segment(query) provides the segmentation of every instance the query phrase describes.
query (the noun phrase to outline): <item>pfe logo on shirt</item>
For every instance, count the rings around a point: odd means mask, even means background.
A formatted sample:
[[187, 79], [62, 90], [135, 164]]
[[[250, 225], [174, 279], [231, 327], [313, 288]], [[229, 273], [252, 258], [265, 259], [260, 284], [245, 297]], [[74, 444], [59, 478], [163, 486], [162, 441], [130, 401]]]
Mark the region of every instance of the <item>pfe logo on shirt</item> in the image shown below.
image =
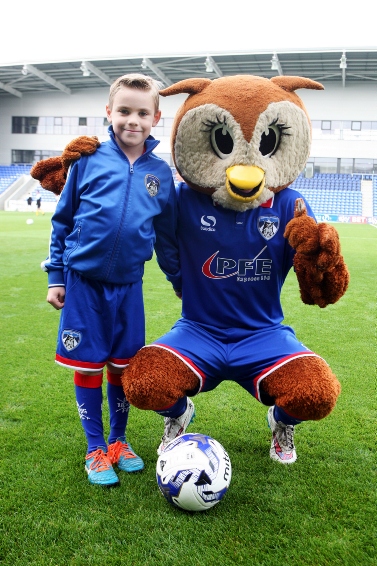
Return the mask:
[[80, 332], [73, 330], [63, 330], [61, 338], [64, 346], [67, 351], [71, 351], [78, 347], [81, 341], [82, 336]]
[[160, 180], [155, 176], [151, 174], [149, 174], [145, 176], [145, 185], [148, 192], [151, 197], [152, 197], [156, 196], [159, 190], [160, 186]]
[[277, 216], [263, 215], [258, 218], [258, 229], [264, 239], [269, 240], [274, 237], [277, 232], [279, 228], [280, 220]]

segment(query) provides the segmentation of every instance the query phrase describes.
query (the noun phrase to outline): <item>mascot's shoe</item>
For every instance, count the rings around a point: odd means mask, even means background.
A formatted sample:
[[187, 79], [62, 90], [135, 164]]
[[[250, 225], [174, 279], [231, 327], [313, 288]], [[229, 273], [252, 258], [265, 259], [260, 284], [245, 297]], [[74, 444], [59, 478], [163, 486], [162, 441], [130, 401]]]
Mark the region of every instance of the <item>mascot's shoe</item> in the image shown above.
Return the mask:
[[142, 459], [137, 455], [133, 452], [131, 445], [127, 443], [125, 437], [119, 437], [117, 441], [113, 443], [108, 446], [108, 456], [112, 464], [116, 464], [120, 471], [131, 472], [141, 471], [144, 467], [144, 463]]
[[177, 418], [173, 418], [165, 417], [164, 420], [165, 426], [164, 430], [164, 434], [162, 438], [161, 443], [157, 451], [159, 456], [165, 448], [169, 442], [180, 436], [184, 434], [187, 428], [191, 422], [193, 422], [195, 415], [195, 408], [193, 403], [190, 398], [187, 398], [187, 406], [185, 412], [181, 416]]
[[279, 421], [276, 421], [274, 417], [274, 405], [268, 409], [267, 418], [268, 424], [272, 432], [272, 438], [270, 452], [270, 457], [274, 460], [278, 461], [283, 464], [290, 464], [296, 462], [297, 456], [293, 440], [294, 432], [294, 426], [290, 425], [286, 425]]
[[99, 448], [86, 455], [85, 469], [88, 475], [88, 479], [91, 484], [100, 485], [108, 487], [111, 487], [119, 485], [119, 480], [116, 473], [113, 469], [112, 464], [104, 448]]

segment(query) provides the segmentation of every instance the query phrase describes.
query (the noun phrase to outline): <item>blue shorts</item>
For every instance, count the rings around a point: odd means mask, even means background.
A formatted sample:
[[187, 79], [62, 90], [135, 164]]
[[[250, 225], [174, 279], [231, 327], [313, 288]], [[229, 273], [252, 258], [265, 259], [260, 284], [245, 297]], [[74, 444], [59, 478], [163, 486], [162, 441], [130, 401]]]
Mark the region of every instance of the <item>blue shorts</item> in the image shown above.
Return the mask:
[[235, 381], [260, 401], [260, 384], [265, 377], [294, 358], [310, 356], [318, 356], [298, 341], [292, 328], [288, 326], [280, 325], [257, 331], [253, 331], [242, 329], [220, 329], [203, 325], [184, 319], [180, 319], [169, 332], [157, 340], [152, 346], [162, 347], [170, 351], [178, 357], [195, 372], [200, 381], [200, 388], [197, 392], [206, 392], [214, 389], [224, 380]]
[[55, 361], [59, 364], [77, 370], [100, 372], [107, 363], [122, 369], [128, 364], [129, 360], [145, 343], [145, 322], [142, 289], [142, 281], [126, 285], [111, 284], [85, 278], [73, 271], [68, 270], [65, 275], [66, 292], [65, 301], [61, 314], [57, 343], [57, 348]]

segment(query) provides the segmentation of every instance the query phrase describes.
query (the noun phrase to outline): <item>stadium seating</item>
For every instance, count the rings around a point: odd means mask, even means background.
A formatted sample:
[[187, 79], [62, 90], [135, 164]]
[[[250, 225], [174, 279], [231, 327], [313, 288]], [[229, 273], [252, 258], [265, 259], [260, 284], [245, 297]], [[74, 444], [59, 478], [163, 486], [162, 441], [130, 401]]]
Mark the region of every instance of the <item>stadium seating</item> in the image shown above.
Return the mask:
[[44, 189], [40, 186], [33, 190], [31, 194], [32, 194], [33, 201], [36, 201], [36, 192], [39, 188], [40, 194], [41, 192], [42, 203], [45, 202], [51, 202], [56, 203], [57, 198], [56, 197], [53, 193]]
[[374, 177], [373, 180], [373, 216], [376, 217], [377, 217], [377, 177]]
[[[290, 186], [291, 188], [297, 190], [307, 199], [315, 215], [324, 214], [362, 215], [362, 210], [361, 175], [341, 174], [316, 174], [311, 178], [306, 178], [301, 174]], [[0, 166], [0, 194], [10, 186], [20, 175], [29, 174], [32, 165], [12, 165], [10, 166]], [[54, 194], [38, 186], [32, 193], [33, 202], [36, 200], [36, 190], [40, 190], [42, 197], [42, 202], [56, 202], [56, 198]], [[364, 175], [363, 179], [373, 180], [373, 215], [377, 217], [377, 177]], [[176, 171], [172, 168], [173, 173]]]
[[[32, 165], [13, 165], [9, 166], [0, 166], [0, 195], [22, 175], [29, 175]], [[46, 190], [39, 186], [34, 190], [32, 192], [32, 197], [34, 202], [36, 199], [36, 190], [40, 190], [42, 198], [42, 202], [56, 202], [56, 198], [54, 194]]]
[[309, 202], [315, 215], [324, 214], [362, 215], [361, 175], [341, 174], [315, 174], [312, 178], [308, 179], [301, 175], [292, 183], [291, 188], [300, 192]]
[[3, 192], [12, 184], [22, 175], [24, 174], [28, 175], [31, 169], [31, 165], [14, 165], [10, 166], [0, 166], [0, 194]]

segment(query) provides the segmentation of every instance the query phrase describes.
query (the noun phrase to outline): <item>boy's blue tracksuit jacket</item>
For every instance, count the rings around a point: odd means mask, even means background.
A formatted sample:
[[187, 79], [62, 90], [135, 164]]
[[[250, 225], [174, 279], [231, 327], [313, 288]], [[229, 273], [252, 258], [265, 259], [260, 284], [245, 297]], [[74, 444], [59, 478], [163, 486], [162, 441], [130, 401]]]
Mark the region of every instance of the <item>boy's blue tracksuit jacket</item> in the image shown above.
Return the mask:
[[73, 164], [53, 217], [49, 256], [42, 266], [48, 273], [49, 287], [64, 286], [64, 269], [71, 269], [88, 278], [116, 284], [129, 284], [141, 279], [144, 272], [144, 262], [151, 259], [155, 249], [159, 265], [175, 288], [180, 282], [178, 248], [176, 238], [177, 210], [175, 187], [169, 165], [151, 151], [160, 143], [150, 135], [145, 143], [145, 153], [131, 165], [116, 143], [111, 125], [109, 131], [110, 139], [102, 144], [93, 155], [82, 157]]

